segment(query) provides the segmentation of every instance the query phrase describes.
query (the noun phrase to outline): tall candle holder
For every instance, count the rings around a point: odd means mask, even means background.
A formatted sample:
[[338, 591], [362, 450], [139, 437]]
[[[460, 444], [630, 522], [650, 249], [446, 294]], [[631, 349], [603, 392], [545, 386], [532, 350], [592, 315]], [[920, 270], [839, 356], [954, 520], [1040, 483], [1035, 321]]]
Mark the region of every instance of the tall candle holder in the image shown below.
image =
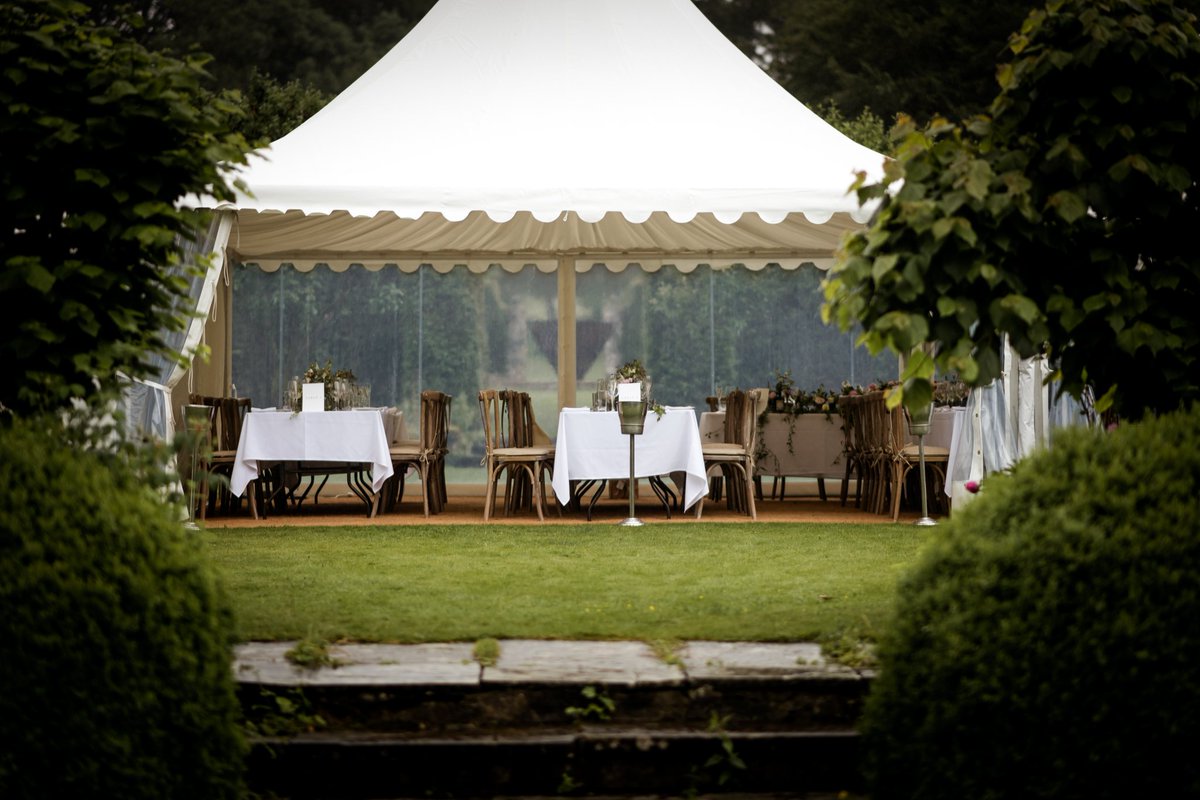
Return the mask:
[[928, 508], [924, 438], [931, 430], [932, 401], [918, 409], [910, 410], [910, 419], [909, 426], [910, 432], [917, 436], [918, 440], [920, 489], [921, 493], [921, 517], [913, 523], [917, 526], [933, 526], [938, 523], [928, 515]]
[[[618, 403], [617, 403], [621, 432], [629, 436], [629, 482], [628, 486], [629, 516], [619, 524], [623, 526], [641, 526], [645, 523], [636, 517], [635, 498], [636, 477], [635, 462], [635, 436], [641, 435], [644, 429], [644, 421], [648, 406], [647, 388], [646, 383], [639, 384], [625, 384], [619, 387]], [[625, 399], [621, 399], [620, 394], [625, 394]]]

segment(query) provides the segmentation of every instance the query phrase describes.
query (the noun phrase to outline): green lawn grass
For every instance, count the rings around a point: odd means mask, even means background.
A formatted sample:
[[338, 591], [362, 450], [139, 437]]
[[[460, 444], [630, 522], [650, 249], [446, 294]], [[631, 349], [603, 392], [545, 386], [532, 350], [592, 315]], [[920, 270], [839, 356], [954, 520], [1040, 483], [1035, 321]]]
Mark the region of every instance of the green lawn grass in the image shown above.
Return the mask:
[[845, 637], [872, 640], [888, 621], [898, 576], [913, 562], [928, 531], [903, 524], [697, 524], [636, 527], [589, 524], [547, 527], [506, 525], [303, 527], [278, 527], [210, 530], [202, 534], [232, 600], [240, 639], [281, 640], [311, 637], [368, 642], [472, 641], [483, 637], [504, 638], [791, 641], [825, 641]]

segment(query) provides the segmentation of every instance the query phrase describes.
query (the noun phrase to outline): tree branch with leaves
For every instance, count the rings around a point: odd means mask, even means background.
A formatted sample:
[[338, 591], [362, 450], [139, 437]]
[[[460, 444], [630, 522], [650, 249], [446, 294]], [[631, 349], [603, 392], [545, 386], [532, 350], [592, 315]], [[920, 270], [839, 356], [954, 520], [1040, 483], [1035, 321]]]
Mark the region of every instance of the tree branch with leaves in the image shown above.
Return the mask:
[[895, 127], [896, 155], [879, 183], [854, 185], [861, 203], [878, 202], [879, 208], [867, 230], [848, 238], [825, 285], [824, 317], [845, 329], [860, 322], [868, 348], [906, 353], [926, 342], [936, 345], [936, 357], [912, 357], [896, 400], [916, 405], [929, 400], [935, 367], [978, 387], [1000, 375], [1000, 343], [1005, 335], [1023, 358], [1045, 352], [1057, 368], [1064, 390], [1078, 397], [1089, 385], [1096, 393], [1098, 410], [1111, 409], [1129, 417], [1170, 410], [1200, 397], [1200, 332], [1194, 311], [1200, 301], [1200, 253], [1191, 234], [1200, 228], [1200, 149], [1200, 44], [1193, 16], [1166, 0], [1054, 0], [1031, 14], [1009, 44], [1014, 59], [998, 69], [1000, 91], [987, 114], [957, 125], [940, 118], [919, 129], [907, 119]]

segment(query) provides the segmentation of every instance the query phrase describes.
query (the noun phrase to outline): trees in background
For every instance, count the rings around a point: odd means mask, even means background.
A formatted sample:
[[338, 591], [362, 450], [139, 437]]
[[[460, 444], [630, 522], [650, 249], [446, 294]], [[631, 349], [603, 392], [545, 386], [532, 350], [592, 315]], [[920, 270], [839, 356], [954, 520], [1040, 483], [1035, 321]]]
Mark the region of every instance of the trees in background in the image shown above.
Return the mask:
[[[859, 199], [882, 201], [870, 228], [849, 240], [826, 286], [827, 314], [844, 327], [861, 322], [872, 350], [889, 347], [900, 353], [927, 341], [938, 345], [937, 366], [977, 386], [998, 375], [1000, 338], [1005, 334], [1024, 358], [1045, 350], [1061, 371], [1063, 388], [1078, 398], [1089, 385], [1100, 397], [1096, 407], [1130, 417], [1169, 410], [1200, 397], [1200, 332], [1194, 311], [1200, 301], [1200, 262], [1191, 233], [1200, 228], [1200, 151], [1200, 42], [1192, 15], [1168, 0], [1053, 0], [1010, 40], [1013, 60], [999, 70], [1001, 89], [986, 115], [956, 125], [938, 118], [923, 128], [906, 122], [897, 155], [879, 184], [859, 186]], [[911, 405], [927, 400], [934, 362], [918, 357], [903, 390]]]
[[0, 48], [6, 65], [0, 76], [0, 217], [0, 288], [7, 308], [0, 331], [0, 406], [21, 412], [60, 408], [73, 399], [89, 399], [119, 387], [118, 373], [141, 377], [149, 368], [149, 354], [177, 355], [164, 346], [163, 331], [181, 331], [187, 319], [177, 304], [188, 292], [183, 277], [162, 267], [180, 262], [177, 238], [194, 232], [198, 216], [176, 204], [187, 195], [208, 193], [220, 199], [232, 199], [231, 170], [245, 163], [246, 141], [227, 129], [233, 106], [204, 96], [202, 62], [194, 57], [179, 60], [144, 48], [127, 32], [138, 28], [138, 19], [127, 18], [121, 26], [96, 26], [82, 5], [58, 0], [28, 0], [0, 5]]
[[996, 92], [994, 66], [1010, 36], [1036, 4], [1035, 0], [999, 0], [989, 3], [951, 3], [903, 0], [696, 0], [698, 7], [744, 51], [757, 57], [787, 90], [811, 108], [828, 104], [852, 119], [868, 108], [889, 126], [901, 111], [923, 121], [936, 114], [963, 116], [982, 111]]

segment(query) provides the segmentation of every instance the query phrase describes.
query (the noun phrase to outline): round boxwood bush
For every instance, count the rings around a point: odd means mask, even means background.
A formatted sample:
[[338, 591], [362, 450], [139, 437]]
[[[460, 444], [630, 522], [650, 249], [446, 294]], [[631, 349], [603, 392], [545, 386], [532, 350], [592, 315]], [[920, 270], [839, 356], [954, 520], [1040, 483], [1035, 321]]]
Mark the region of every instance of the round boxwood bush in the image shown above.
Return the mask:
[[178, 508], [138, 477], [127, 460], [73, 449], [52, 426], [9, 422], [0, 433], [0, 798], [234, 798], [241, 793], [244, 746], [231, 668], [232, 620], [213, 574], [205, 564], [197, 537], [183, 528]]
[[891, 798], [1069, 798], [1200, 797], [1200, 468], [1200, 413], [1195, 409], [1121, 428], [1108, 434], [1079, 429], [1059, 434], [1051, 448], [1018, 464], [1010, 474], [987, 477], [979, 496], [941, 528], [913, 571], [901, 583], [894, 626], [879, 645], [879, 672], [865, 708], [862, 729], [867, 773], [875, 800]]

